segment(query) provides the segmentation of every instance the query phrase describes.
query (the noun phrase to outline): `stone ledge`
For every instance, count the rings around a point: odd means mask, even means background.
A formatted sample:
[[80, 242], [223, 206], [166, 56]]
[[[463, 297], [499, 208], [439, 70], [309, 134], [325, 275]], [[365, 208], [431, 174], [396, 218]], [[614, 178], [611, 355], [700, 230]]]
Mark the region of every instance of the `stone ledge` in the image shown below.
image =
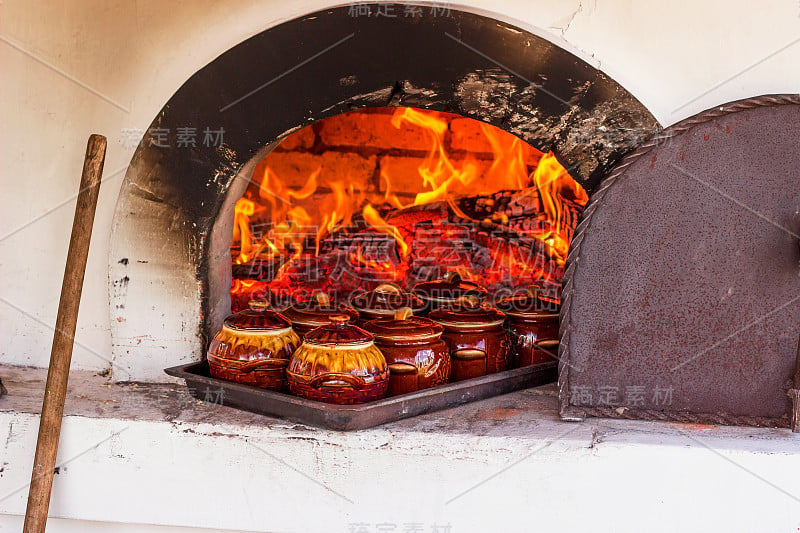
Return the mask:
[[[520, 531], [540, 526], [546, 530], [587, 531], [613, 519], [616, 531], [726, 530], [731, 531], [787, 531], [800, 526], [800, 437], [785, 430], [701, 426], [594, 419], [580, 424], [563, 423], [557, 417], [554, 386], [527, 390], [363, 431], [346, 433], [323, 430], [191, 400], [180, 385], [114, 384], [94, 373], [72, 372], [51, 509], [53, 516], [73, 519], [241, 530], [350, 531], [353, 524], [368, 524], [366, 531], [377, 531], [376, 524], [422, 524], [425, 532], [450, 523], [452, 532], [501, 530]], [[20, 515], [24, 510], [45, 375], [45, 370], [0, 367], [9, 395], [0, 400], [0, 434], [4, 440], [0, 486], [0, 514]]]

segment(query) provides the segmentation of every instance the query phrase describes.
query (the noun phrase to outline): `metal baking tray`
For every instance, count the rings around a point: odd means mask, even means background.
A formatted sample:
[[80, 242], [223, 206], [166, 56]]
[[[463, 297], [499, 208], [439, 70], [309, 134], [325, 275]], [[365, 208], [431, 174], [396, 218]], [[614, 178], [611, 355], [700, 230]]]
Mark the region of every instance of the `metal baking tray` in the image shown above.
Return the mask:
[[319, 402], [211, 377], [207, 360], [164, 369], [167, 374], [185, 380], [190, 394], [201, 400], [207, 399], [207, 392], [214, 391], [216, 403], [259, 414], [281, 418], [313, 426], [342, 431], [359, 430], [511, 392], [553, 382], [557, 379], [557, 362], [551, 362], [515, 369], [358, 405], [336, 405]]

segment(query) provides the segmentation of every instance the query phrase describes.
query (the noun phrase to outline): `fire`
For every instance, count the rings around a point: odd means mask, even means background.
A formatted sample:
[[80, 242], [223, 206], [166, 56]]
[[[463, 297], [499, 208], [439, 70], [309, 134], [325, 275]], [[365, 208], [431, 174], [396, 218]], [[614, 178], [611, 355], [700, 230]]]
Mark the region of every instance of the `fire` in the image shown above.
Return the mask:
[[234, 224], [234, 232], [233, 237], [234, 241], [238, 240], [240, 244], [240, 251], [239, 255], [236, 259], [237, 264], [247, 263], [250, 260], [252, 247], [252, 236], [249, 226], [250, 217], [255, 213], [255, 203], [244, 198], [240, 198], [235, 205]]
[[[483, 173], [475, 158], [468, 156], [458, 164], [449, 156], [445, 146], [445, 136], [448, 130], [448, 122], [442, 118], [424, 111], [411, 108], [400, 108], [392, 117], [392, 125], [399, 129], [407, 123], [420, 127], [430, 136], [431, 144], [427, 156], [418, 170], [421, 181], [421, 191], [415, 197], [413, 205], [420, 205], [446, 199], [453, 195], [485, 194], [499, 190], [523, 188], [528, 180], [528, 175], [525, 165], [524, 143], [519, 139], [501, 130], [484, 124], [480, 125], [482, 132], [490, 144], [495, 157], [489, 169]], [[391, 176], [386, 176], [387, 183], [391, 181]], [[401, 202], [392, 202], [396, 205], [402, 206]]]
[[374, 270], [385, 272], [391, 272], [393, 265], [388, 261], [379, 261], [366, 257], [363, 253], [362, 248], [358, 247], [356, 251], [350, 253], [350, 259], [355, 263]]
[[[542, 157], [533, 175], [533, 180], [541, 196], [544, 211], [550, 221], [553, 228], [558, 228], [562, 226], [562, 198], [571, 198], [582, 207], [588, 202], [588, 195], [568, 174], [552, 153]], [[551, 248], [561, 264], [565, 262], [571, 237], [555, 231], [551, 230], [536, 236]]]
[[[357, 278], [366, 272], [410, 286], [430, 269], [456, 270], [464, 277], [492, 286], [522, 284], [537, 280], [559, 281], [578, 214], [589, 198], [552, 153], [542, 153], [511, 134], [483, 123], [473, 130], [482, 138], [481, 152], [452, 148], [453, 120], [468, 120], [456, 115], [409, 108], [396, 108], [388, 121], [389, 135], [401, 135], [407, 130], [427, 140], [427, 148], [418, 157], [419, 165], [409, 175], [408, 156], [389, 151], [378, 159], [377, 186], [349, 174], [347, 168], [327, 167], [323, 163], [309, 166], [304, 180], [286, 174], [286, 165], [273, 164], [270, 154], [256, 166], [250, 188], [234, 207], [232, 259], [236, 265], [274, 264], [269, 276], [258, 281], [234, 279], [232, 294], [237, 298], [256, 289], [292, 295], [301, 284], [307, 290], [348, 285], [361, 286]], [[527, 208], [524, 225], [514, 211], [495, 204], [494, 196], [505, 198], [521, 193], [517, 210]], [[479, 199], [491, 211], [476, 217], [462, 199]], [[479, 266], [463, 254], [473, 253], [477, 246], [484, 250]], [[496, 228], [505, 238], [483, 238], [489, 228]], [[440, 206], [434, 221], [424, 205]], [[527, 238], [538, 245], [518, 245]], [[444, 213], [449, 211], [456, 220], [448, 220]]]
[[245, 292], [251, 290], [258, 282], [255, 280], [244, 280], [234, 279], [232, 286], [235, 292]]
[[368, 204], [363, 207], [362, 215], [365, 221], [376, 230], [386, 234], [394, 238], [400, 248], [400, 254], [402, 258], [408, 257], [409, 251], [409, 247], [396, 227], [391, 225], [382, 218], [375, 208], [372, 205]]
[[267, 283], [254, 280], [247, 280], [233, 279], [231, 288], [232, 304], [232, 311], [235, 312], [248, 307], [248, 302], [253, 299], [262, 299], [269, 291]]

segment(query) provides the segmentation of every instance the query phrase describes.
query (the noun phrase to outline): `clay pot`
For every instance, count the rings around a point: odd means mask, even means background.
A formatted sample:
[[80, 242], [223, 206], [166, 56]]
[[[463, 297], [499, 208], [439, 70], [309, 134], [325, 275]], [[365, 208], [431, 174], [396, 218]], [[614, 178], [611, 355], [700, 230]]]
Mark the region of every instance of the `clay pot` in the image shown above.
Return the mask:
[[514, 368], [536, 364], [557, 361], [557, 356], [559, 341], [559, 321], [558, 304], [550, 298], [541, 295], [533, 286], [525, 294], [504, 298], [496, 305], [507, 316], [505, 325], [508, 335], [512, 364]]
[[475, 296], [464, 296], [455, 301], [453, 305], [431, 311], [430, 318], [443, 326], [444, 332], [442, 337], [449, 346], [451, 359], [451, 381], [455, 382], [507, 370], [510, 364], [507, 335], [503, 327], [505, 314], [487, 304], [482, 304]]
[[388, 365], [381, 351], [376, 347], [371, 334], [352, 324], [348, 315], [332, 315], [329, 324], [314, 329], [307, 334], [302, 344], [293, 355], [287, 369], [287, 375], [291, 392], [298, 396], [322, 402], [340, 404], [357, 404], [381, 399], [386, 395], [389, 379]]
[[412, 309], [413, 314], [419, 314], [425, 306], [424, 302], [412, 294], [404, 291], [397, 285], [390, 283], [385, 283], [377, 286], [374, 290], [357, 294], [352, 297], [350, 301], [351, 306], [357, 310], [362, 324], [369, 320], [381, 318], [391, 318], [397, 310], [407, 307]]
[[225, 319], [222, 328], [211, 341], [207, 354], [211, 376], [227, 380], [274, 390], [284, 390], [286, 386], [286, 376], [285, 371], [291, 357], [300, 342], [298, 335], [292, 330], [291, 323], [286, 317], [275, 311], [269, 310], [266, 302], [250, 301], [248, 309], [236, 313]]
[[450, 358], [448, 346], [442, 339], [443, 327], [427, 318], [413, 316], [410, 308], [403, 308], [395, 312], [394, 317], [377, 319], [367, 322], [364, 327], [375, 336], [375, 342], [385, 357], [390, 371], [389, 385], [387, 396], [393, 396], [412, 392], [448, 383], [450, 378]]
[[412, 291], [415, 295], [425, 302], [425, 308], [422, 314], [426, 315], [432, 311], [445, 306], [453, 305], [457, 299], [466, 296], [472, 296], [483, 302], [487, 293], [487, 289], [473, 282], [463, 280], [459, 274], [455, 272], [447, 272], [442, 279], [432, 281], [422, 282], [415, 285]]
[[302, 340], [307, 333], [316, 328], [330, 323], [329, 316], [338, 315], [348, 315], [352, 322], [359, 318], [359, 313], [354, 309], [346, 305], [340, 304], [333, 304], [327, 294], [320, 292], [315, 294], [313, 298], [305, 302], [294, 304], [283, 311], [284, 316], [291, 320], [293, 328]]

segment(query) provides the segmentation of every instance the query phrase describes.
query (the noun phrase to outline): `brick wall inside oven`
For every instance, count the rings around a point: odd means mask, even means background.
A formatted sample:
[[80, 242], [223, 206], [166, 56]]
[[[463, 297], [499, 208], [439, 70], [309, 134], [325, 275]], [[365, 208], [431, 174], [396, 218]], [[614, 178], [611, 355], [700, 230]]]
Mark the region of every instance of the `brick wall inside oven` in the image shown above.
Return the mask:
[[[433, 145], [432, 134], [420, 127], [407, 122], [400, 128], [393, 127], [391, 119], [397, 108], [374, 108], [336, 116], [308, 126], [287, 136], [256, 168], [254, 177], [262, 176], [266, 165], [286, 185], [293, 189], [301, 189], [315, 169], [321, 167], [320, 182], [346, 179], [365, 191], [386, 193], [387, 181], [381, 178], [382, 172], [391, 175], [391, 192], [397, 194], [403, 202], [412, 200], [421, 189], [422, 180], [417, 169], [423, 164]], [[480, 122], [448, 113], [435, 113], [449, 123], [444, 139], [444, 149], [457, 168], [468, 159], [478, 166], [479, 171], [488, 169], [495, 158], [491, 144], [484, 134]], [[526, 150], [526, 163], [532, 172], [542, 154], [535, 149]], [[499, 135], [511, 135], [491, 127]], [[326, 194], [328, 190], [321, 188], [317, 193]]]

